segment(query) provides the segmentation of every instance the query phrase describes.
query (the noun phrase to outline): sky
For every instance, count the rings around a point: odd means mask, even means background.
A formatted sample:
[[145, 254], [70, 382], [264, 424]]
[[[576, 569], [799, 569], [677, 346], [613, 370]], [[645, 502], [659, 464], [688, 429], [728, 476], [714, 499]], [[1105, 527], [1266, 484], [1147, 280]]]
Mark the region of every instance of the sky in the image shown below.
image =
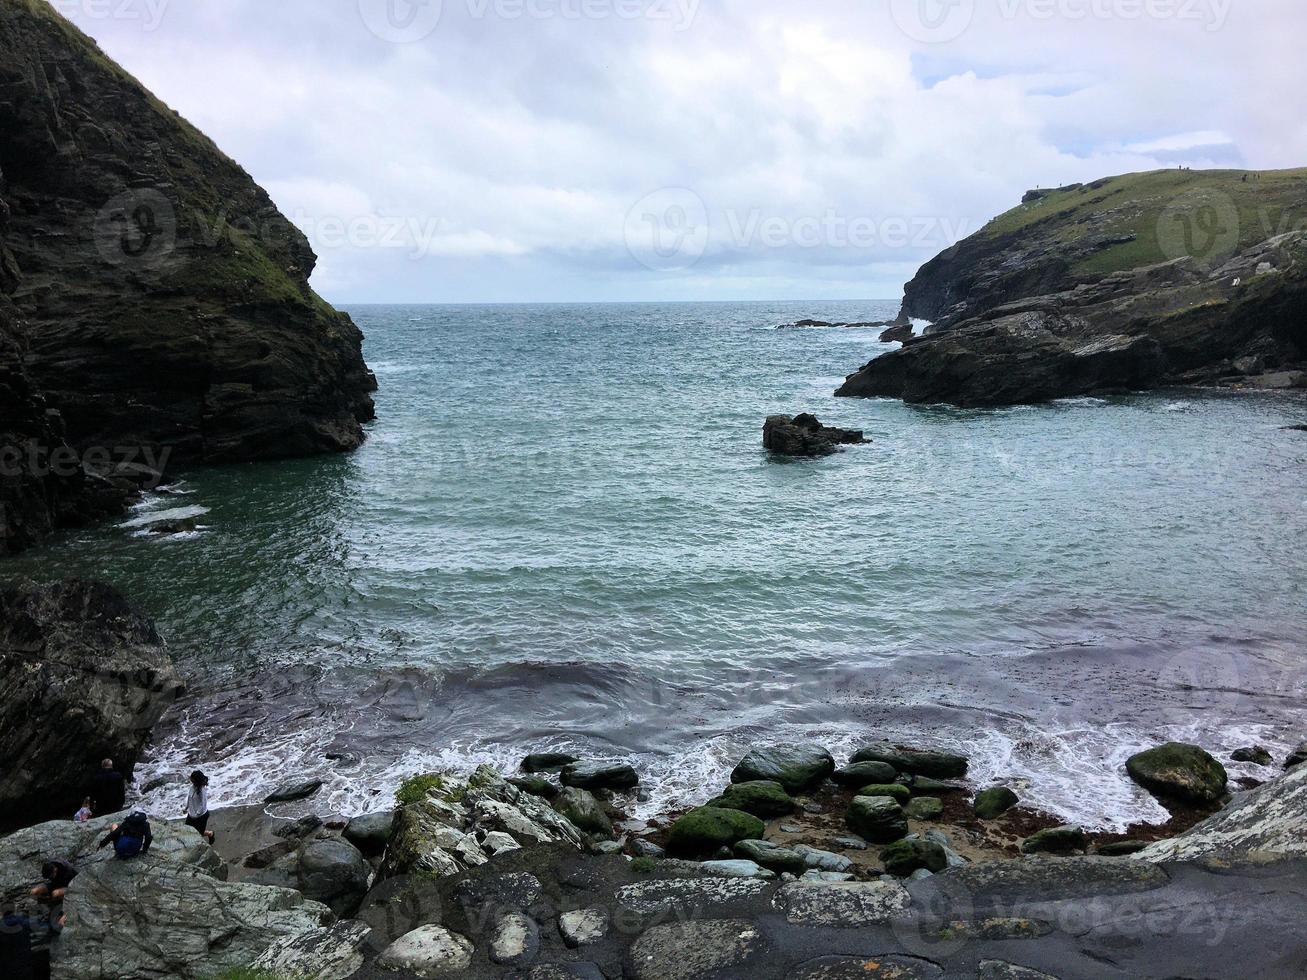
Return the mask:
[[536, 302], [894, 298], [922, 263], [1017, 203], [1024, 190], [1161, 167], [1274, 169], [1307, 165], [1306, 5], [1300, 0], [49, 0], [101, 47], [244, 166], [310, 239], [320, 257], [312, 284], [331, 302]]

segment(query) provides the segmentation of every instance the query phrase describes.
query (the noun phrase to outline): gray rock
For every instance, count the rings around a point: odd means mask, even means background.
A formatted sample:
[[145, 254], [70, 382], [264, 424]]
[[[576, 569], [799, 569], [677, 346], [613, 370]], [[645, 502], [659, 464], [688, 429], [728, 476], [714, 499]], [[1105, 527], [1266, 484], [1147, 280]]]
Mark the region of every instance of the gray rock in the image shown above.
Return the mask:
[[636, 883], [619, 888], [615, 895], [615, 905], [639, 915], [655, 915], [672, 911], [682, 914], [691, 914], [696, 910], [714, 910], [720, 907], [755, 898], [766, 892], [769, 886], [765, 881], [748, 878], [691, 878], [687, 879], [661, 879]]
[[851, 759], [852, 763], [875, 761], [887, 763], [900, 772], [944, 780], [962, 778], [967, 774], [968, 760], [962, 756], [938, 751], [896, 747], [887, 743], [881, 743], [858, 750]]
[[665, 850], [652, 842], [642, 838], [635, 838], [632, 843], [632, 849], [637, 857], [642, 857], [661, 858], [665, 856]]
[[1254, 764], [1265, 767], [1272, 765], [1274, 759], [1271, 753], [1265, 748], [1261, 746], [1254, 746], [1235, 750], [1231, 756], [1232, 761], [1237, 762]]
[[538, 753], [526, 756], [522, 763], [522, 770], [530, 774], [546, 772], [559, 772], [567, 766], [579, 761], [577, 757], [570, 754], [558, 752]]
[[846, 850], [853, 850], [860, 851], [867, 850], [869, 846], [867, 842], [859, 837], [849, 836], [834, 837], [834, 843], [839, 847]]
[[607, 913], [601, 909], [585, 909], [560, 914], [559, 919], [559, 933], [568, 947], [574, 949], [601, 942], [607, 934], [609, 927], [609, 918]]
[[1094, 857], [1067, 857], [1054, 861], [1037, 858], [975, 863], [949, 870], [946, 875], [936, 877], [953, 885], [976, 901], [992, 898], [1006, 902], [1015, 898], [1032, 905], [1042, 902], [1082, 899], [1100, 895], [1129, 895], [1165, 887], [1171, 881], [1163, 869], [1142, 861]]
[[510, 784], [527, 793], [552, 801], [559, 795], [560, 787], [550, 779], [541, 775], [530, 775], [523, 777], [515, 777], [507, 780]]
[[312, 779], [286, 783], [280, 786], [263, 801], [269, 804], [283, 802], [291, 802], [306, 799], [314, 795], [319, 791], [323, 784], [322, 779]]
[[916, 882], [917, 881], [922, 881], [933, 877], [934, 873], [925, 868], [920, 868], [912, 872], [912, 874], [908, 876], [908, 880]]
[[997, 960], [984, 960], [980, 963], [976, 976], [976, 980], [1059, 980], [1059, 978], [1036, 970]]
[[823, 883], [801, 881], [781, 886], [772, 903], [784, 914], [790, 923], [798, 925], [843, 928], [856, 928], [884, 924], [906, 909], [910, 903], [909, 893], [899, 883], [870, 882]]
[[561, 780], [564, 786], [592, 790], [626, 790], [635, 788], [639, 783], [639, 777], [634, 768], [629, 765], [593, 762], [579, 762], [567, 765], [562, 771]]
[[1038, 831], [1024, 841], [1020, 847], [1024, 854], [1068, 854], [1086, 850], [1088, 843], [1087, 835], [1081, 827], [1068, 825]]
[[395, 822], [395, 811], [388, 810], [352, 818], [341, 835], [364, 854], [370, 856], [375, 856], [383, 853], [388, 842]]
[[854, 880], [854, 874], [846, 872], [823, 871], [814, 869], [805, 871], [797, 880], [813, 882], [848, 882]]
[[496, 923], [489, 953], [490, 960], [499, 965], [524, 966], [533, 960], [539, 952], [540, 942], [539, 928], [533, 919], [521, 912], [509, 912], [499, 917]]
[[352, 920], [337, 923], [327, 929], [284, 937], [276, 942], [253, 963], [254, 968], [277, 976], [294, 977], [298, 980], [344, 980], [358, 971], [364, 964], [364, 951], [372, 930], [364, 923]]
[[568, 786], [561, 791], [553, 801], [553, 808], [581, 830], [610, 838], [615, 834], [612, 822], [605, 812], [602, 804], [593, 794], [586, 790]]
[[985, 790], [978, 794], [974, 803], [974, 811], [977, 817], [982, 820], [994, 820], [1014, 807], [1019, 803], [1019, 796], [1009, 788], [1000, 786]]
[[905, 816], [911, 821], [928, 821], [940, 819], [944, 813], [944, 806], [941, 800], [931, 797], [916, 797], [908, 802], [904, 809]]
[[896, 769], [888, 763], [876, 761], [864, 761], [850, 764], [836, 770], [831, 778], [839, 785], [855, 789], [868, 785], [893, 783], [899, 777]]
[[492, 876], [488, 878], [470, 879], [459, 882], [453, 893], [454, 900], [467, 909], [484, 909], [488, 908], [525, 912], [539, 900], [543, 892], [540, 880], [530, 873], [518, 872]]
[[902, 838], [908, 833], [907, 821], [902, 809], [896, 801], [889, 797], [856, 797], [850, 805], [846, 815], [847, 824], [854, 833], [872, 843], [889, 843]]
[[1170, 743], [1133, 755], [1127, 760], [1126, 769], [1132, 778], [1151, 793], [1162, 798], [1172, 798], [1199, 803], [1211, 803], [1219, 800], [1225, 795], [1228, 776], [1224, 767], [1206, 751], [1197, 746], [1180, 743]]
[[761, 840], [746, 840], [735, 844], [735, 853], [741, 857], [776, 872], [789, 872], [793, 874], [802, 874], [808, 867], [806, 857], [794, 850]]
[[776, 877], [776, 872], [765, 868], [751, 860], [738, 859], [734, 860], [719, 860], [704, 862], [700, 865], [706, 874], [719, 877], [744, 878], [753, 878], [765, 880], [770, 880]]
[[621, 841], [609, 840], [603, 840], [592, 843], [589, 849], [591, 854], [600, 855], [614, 855], [623, 853], [623, 845]]
[[424, 979], [453, 975], [469, 969], [475, 947], [470, 941], [437, 925], [428, 925], [419, 928], [396, 940], [376, 960], [377, 968], [388, 971], [407, 972]]
[[1293, 769], [1307, 762], [1307, 742], [1303, 742], [1297, 746], [1295, 750], [1287, 757], [1285, 764], [1285, 769]]
[[643, 934], [632, 946], [628, 956], [627, 975], [636, 980], [698, 980], [711, 976], [746, 976], [751, 974], [748, 965], [757, 961], [766, 948], [763, 937], [750, 922], [706, 920], [655, 926]]
[[899, 877], [908, 877], [921, 868], [933, 873], [940, 872], [948, 868], [948, 861], [944, 846], [934, 842], [923, 840], [903, 840], [892, 844], [881, 852], [880, 857], [887, 873]]
[[492, 855], [504, 853], [520, 849], [520, 845], [510, 835], [500, 832], [485, 833], [481, 843], [483, 850]]
[[835, 771], [834, 759], [824, 747], [813, 744], [797, 744], [753, 749], [737, 766], [731, 776], [731, 783], [766, 781], [777, 782], [790, 794], [800, 793], [815, 788]]
[[296, 871], [298, 882], [297, 887], [306, 897], [326, 905], [338, 916], [347, 917], [356, 912], [368, 890], [373, 870], [363, 855], [352, 843], [342, 839], [327, 838], [309, 841], [299, 850]]
[[802, 858], [807, 868], [821, 871], [836, 872], [846, 872], [852, 868], [853, 862], [846, 856], [800, 844], [792, 846], [791, 850]]

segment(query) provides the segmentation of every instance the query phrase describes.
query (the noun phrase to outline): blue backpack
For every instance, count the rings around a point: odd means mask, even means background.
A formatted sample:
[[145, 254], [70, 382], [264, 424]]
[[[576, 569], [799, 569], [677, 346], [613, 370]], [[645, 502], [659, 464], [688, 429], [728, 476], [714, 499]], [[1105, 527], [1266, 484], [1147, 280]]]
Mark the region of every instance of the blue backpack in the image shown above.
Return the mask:
[[126, 860], [138, 856], [141, 852], [148, 826], [144, 817], [133, 814], [120, 826], [119, 835], [114, 842], [114, 847], [117, 858]]

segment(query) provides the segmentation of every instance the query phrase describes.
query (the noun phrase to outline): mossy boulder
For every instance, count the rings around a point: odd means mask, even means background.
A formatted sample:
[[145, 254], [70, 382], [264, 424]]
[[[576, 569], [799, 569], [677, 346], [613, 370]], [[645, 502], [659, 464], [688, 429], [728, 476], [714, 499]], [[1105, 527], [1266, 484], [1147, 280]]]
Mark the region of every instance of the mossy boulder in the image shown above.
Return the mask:
[[913, 795], [908, 787], [895, 783], [887, 784], [871, 784], [861, 787], [857, 793], [858, 796], [871, 797], [890, 797], [901, 805], [906, 805]]
[[738, 857], [752, 861], [762, 867], [779, 873], [788, 872], [795, 875], [803, 875], [808, 869], [806, 858], [797, 852], [767, 841], [750, 839], [735, 844], [734, 852]]
[[1087, 835], [1083, 829], [1077, 826], [1061, 826], [1040, 831], [1025, 840], [1020, 847], [1024, 854], [1070, 854], [1084, 851], [1088, 845]]
[[1265, 748], [1261, 746], [1253, 746], [1237, 749], [1232, 753], [1231, 760], [1235, 762], [1255, 764], [1261, 766], [1270, 766], [1274, 760], [1272, 754]]
[[938, 751], [898, 747], [885, 743], [864, 747], [856, 752], [850, 763], [882, 762], [894, 767], [898, 772], [940, 779], [954, 779], [964, 777], [968, 769], [968, 760], [963, 756]]
[[923, 840], [900, 840], [882, 851], [880, 857], [887, 873], [899, 877], [905, 878], [922, 869], [935, 873], [945, 870], [948, 865], [947, 853], [942, 845], [935, 842]]
[[1198, 746], [1172, 742], [1132, 756], [1126, 763], [1127, 772], [1137, 782], [1155, 796], [1199, 803], [1215, 803], [1226, 794], [1227, 772], [1217, 760]]
[[855, 834], [872, 843], [887, 844], [906, 837], [908, 832], [907, 820], [902, 808], [894, 798], [885, 796], [859, 796], [852, 801], [846, 813], [846, 824]]
[[1006, 787], [993, 787], [978, 794], [974, 803], [974, 811], [977, 817], [982, 820], [994, 820], [1014, 807], [1019, 803], [1019, 798], [1016, 793]]
[[560, 789], [558, 785], [545, 776], [533, 774], [525, 776], [508, 778], [507, 782], [525, 792], [551, 801], [559, 795]]
[[773, 781], [778, 783], [791, 795], [816, 788], [836, 770], [834, 759], [824, 747], [812, 743], [760, 748], [749, 752], [731, 774], [731, 783], [742, 783], [760, 781]]
[[558, 793], [552, 804], [554, 809], [581, 830], [607, 838], [612, 838], [614, 834], [613, 825], [600, 801], [590, 792], [572, 787], [567, 787]]
[[779, 782], [766, 780], [731, 784], [718, 798], [709, 802], [706, 806], [738, 810], [764, 818], [770, 818], [788, 815], [795, 810], [796, 804]]
[[905, 813], [909, 820], [918, 821], [930, 821], [939, 820], [944, 815], [944, 804], [940, 799], [931, 797], [918, 797], [913, 799], [904, 807]]
[[668, 850], [672, 853], [691, 856], [715, 853], [720, 848], [731, 848], [740, 841], [752, 839], [761, 839], [766, 831], [762, 820], [753, 815], [742, 811], [718, 807], [701, 807], [684, 815], [673, 824], [668, 839]]
[[838, 785], [854, 788], [866, 785], [894, 783], [898, 777], [898, 771], [889, 763], [874, 761], [852, 763], [837, 770], [831, 777]]

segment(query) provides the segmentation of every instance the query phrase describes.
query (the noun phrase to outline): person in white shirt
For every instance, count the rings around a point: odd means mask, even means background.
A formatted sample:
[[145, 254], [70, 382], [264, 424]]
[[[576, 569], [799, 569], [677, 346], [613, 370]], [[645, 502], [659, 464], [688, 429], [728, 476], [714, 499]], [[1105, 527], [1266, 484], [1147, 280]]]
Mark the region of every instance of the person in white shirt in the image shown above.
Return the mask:
[[212, 844], [214, 840], [214, 834], [206, 829], [209, 817], [208, 787], [209, 779], [202, 771], [196, 770], [190, 776], [191, 785], [186, 806], [186, 814], [185, 823], [195, 829]]

